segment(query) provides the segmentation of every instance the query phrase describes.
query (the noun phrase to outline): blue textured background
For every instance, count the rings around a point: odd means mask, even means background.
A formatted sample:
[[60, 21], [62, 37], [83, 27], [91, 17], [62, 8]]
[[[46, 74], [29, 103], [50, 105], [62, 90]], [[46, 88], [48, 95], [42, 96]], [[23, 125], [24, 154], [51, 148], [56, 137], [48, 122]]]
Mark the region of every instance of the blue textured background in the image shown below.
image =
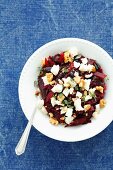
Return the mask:
[[113, 0], [62, 0], [0, 0], [0, 170], [54, 170], [94, 170], [92, 169], [101, 170], [113, 170], [113, 123], [110, 124], [109, 127], [100, 134], [93, 138], [85, 141], [74, 143], [68, 143], [60, 142], [50, 139], [38, 132], [33, 127], [32, 129], [25, 154], [19, 157], [15, 155], [14, 149], [27, 123], [27, 121], [21, 109], [18, 98], [18, 82], [21, 71], [25, 63], [32, 53], [39, 47], [47, 42], [58, 38], [67, 37], [77, 37], [86, 39], [98, 44], [102, 47], [113, 57]]

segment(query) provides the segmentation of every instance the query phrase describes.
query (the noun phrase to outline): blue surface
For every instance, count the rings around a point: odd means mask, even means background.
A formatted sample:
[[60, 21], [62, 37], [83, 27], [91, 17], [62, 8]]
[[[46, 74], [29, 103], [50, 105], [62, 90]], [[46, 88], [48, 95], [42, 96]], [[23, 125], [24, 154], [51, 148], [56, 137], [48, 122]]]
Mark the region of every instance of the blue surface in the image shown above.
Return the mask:
[[110, 124], [109, 127], [100, 134], [95, 137], [85, 141], [74, 143], [59, 142], [42, 135], [33, 128], [32, 129], [25, 154], [19, 157], [15, 155], [14, 149], [27, 123], [27, 121], [21, 109], [18, 98], [18, 82], [21, 71], [26, 61], [35, 50], [42, 45], [52, 40], [64, 37], [77, 37], [86, 39], [98, 44], [102, 47], [113, 57], [113, 0], [62, 0], [0, 0], [0, 170], [67, 170], [113, 170], [113, 123]]

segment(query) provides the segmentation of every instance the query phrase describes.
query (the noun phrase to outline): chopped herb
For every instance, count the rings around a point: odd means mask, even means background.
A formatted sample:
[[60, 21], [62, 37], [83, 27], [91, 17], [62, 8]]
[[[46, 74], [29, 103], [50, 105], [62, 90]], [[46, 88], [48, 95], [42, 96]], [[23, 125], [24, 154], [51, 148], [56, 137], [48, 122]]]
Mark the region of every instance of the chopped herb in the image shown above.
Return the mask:
[[83, 103], [85, 100], [85, 94], [82, 98]]
[[79, 91], [77, 90], [79, 90], [79, 86], [77, 84], [75, 87], [75, 90]]
[[66, 105], [68, 104], [68, 101], [67, 100], [63, 100], [63, 102], [62, 103]]
[[93, 99], [94, 98], [96, 97], [95, 93], [90, 93], [90, 95]]
[[63, 73], [67, 73], [68, 71], [68, 69], [67, 68], [63, 68], [62, 71]]

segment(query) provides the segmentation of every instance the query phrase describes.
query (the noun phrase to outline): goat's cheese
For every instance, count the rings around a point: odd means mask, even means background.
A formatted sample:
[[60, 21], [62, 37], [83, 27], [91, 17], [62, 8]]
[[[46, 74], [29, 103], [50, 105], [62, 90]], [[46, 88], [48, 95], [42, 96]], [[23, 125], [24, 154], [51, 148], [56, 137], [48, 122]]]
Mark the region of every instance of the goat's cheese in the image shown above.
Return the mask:
[[76, 111], [81, 111], [85, 109], [81, 106], [81, 99], [77, 98], [74, 100], [74, 105], [76, 109]]
[[82, 58], [81, 60], [83, 64], [87, 64], [88, 63], [88, 59], [86, 58]]
[[70, 91], [70, 89], [66, 88], [63, 90], [63, 94], [67, 97], [69, 95]]
[[81, 98], [82, 97], [82, 93], [78, 91], [77, 90], [76, 97]]
[[67, 112], [66, 112], [65, 116], [70, 117], [71, 117], [73, 113], [73, 109], [71, 108], [67, 108]]
[[80, 64], [79, 70], [83, 72], [88, 71], [86, 72], [91, 72], [93, 68], [93, 65], [88, 64], [88, 65], [81, 63], [83, 64]]
[[53, 65], [53, 67], [51, 69], [51, 73], [52, 73], [56, 76], [58, 74], [60, 67], [59, 69], [59, 65]]
[[93, 73], [89, 73], [91, 74], [87, 74], [86, 73], [85, 78], [91, 78], [93, 75]]
[[88, 95], [86, 96], [85, 97], [85, 101], [87, 101], [93, 98], [89, 95]]
[[91, 79], [85, 79], [85, 83], [84, 87], [88, 92], [90, 85]]
[[43, 78], [42, 76], [42, 79], [44, 83], [45, 86], [49, 84], [47, 77], [48, 76], [44, 76]]
[[75, 71], [74, 75], [75, 77], [80, 75], [79, 74], [79, 73]]
[[75, 61], [74, 62], [74, 67], [77, 68], [80, 66], [80, 63]]
[[63, 114], [67, 112], [67, 106], [59, 108], [61, 109], [61, 114]]
[[58, 92], [58, 93], [62, 92], [63, 88], [63, 85], [58, 84], [56, 85], [51, 89], [54, 93]]
[[65, 117], [65, 122], [68, 124], [70, 124], [73, 120], [75, 118], [71, 117]]
[[61, 102], [62, 101], [56, 100], [53, 96], [51, 99], [51, 103], [53, 107], [56, 105], [62, 105]]

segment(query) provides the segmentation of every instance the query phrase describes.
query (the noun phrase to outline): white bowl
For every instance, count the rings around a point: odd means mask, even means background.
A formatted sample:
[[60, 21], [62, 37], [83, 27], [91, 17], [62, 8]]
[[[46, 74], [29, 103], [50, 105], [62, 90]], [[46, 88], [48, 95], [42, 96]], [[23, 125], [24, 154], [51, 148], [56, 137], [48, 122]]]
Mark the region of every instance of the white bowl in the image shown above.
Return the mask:
[[24, 113], [28, 120], [29, 120], [36, 101], [36, 98], [34, 94], [35, 93], [34, 82], [37, 78], [38, 70], [38, 68], [41, 64], [41, 60], [46, 57], [50, 55], [54, 55], [63, 51], [65, 51], [71, 48], [72, 47], [77, 47], [80, 53], [87, 57], [94, 59], [101, 65], [104, 71], [107, 75], [109, 79], [106, 83], [107, 83], [107, 89], [105, 97], [107, 104], [105, 108], [101, 110], [101, 111], [97, 119], [92, 119], [92, 123], [87, 124], [79, 126], [65, 128], [65, 127], [61, 125], [55, 126], [50, 124], [49, 122], [49, 118], [48, 116], [43, 114], [40, 110], [38, 110], [34, 117], [33, 126], [39, 131], [45, 135], [51, 138], [62, 141], [72, 142], [84, 140], [92, 137], [96, 135], [102, 131], [112, 122], [113, 118], [113, 112], [112, 114], [113, 106], [113, 80], [112, 75], [113, 65], [113, 61], [112, 59], [107, 52], [97, 45], [91, 42], [82, 39], [74, 38], [66, 38], [62, 39], [59, 39], [48, 43], [36, 50], [31, 56], [26, 63], [22, 71], [19, 82], [19, 97], [21, 106]]

